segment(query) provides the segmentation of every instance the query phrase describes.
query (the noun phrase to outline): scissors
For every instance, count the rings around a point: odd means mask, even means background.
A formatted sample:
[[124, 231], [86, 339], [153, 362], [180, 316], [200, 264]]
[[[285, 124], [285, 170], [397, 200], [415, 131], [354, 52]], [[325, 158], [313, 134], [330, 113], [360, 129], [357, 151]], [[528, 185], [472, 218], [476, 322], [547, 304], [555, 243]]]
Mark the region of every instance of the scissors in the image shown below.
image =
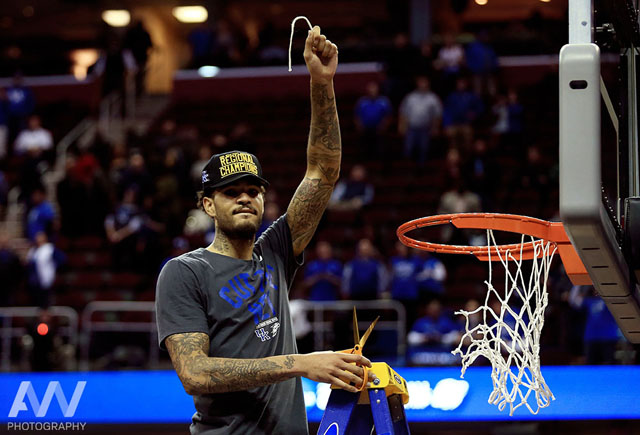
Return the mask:
[[[364, 346], [372, 331], [380, 317], [379, 315], [371, 324], [366, 331], [362, 337], [360, 337], [358, 328], [358, 324], [355, 305], [353, 311], [353, 320], [354, 342], [355, 344], [353, 348], [340, 351], [342, 353], [362, 355], [362, 351]], [[362, 391], [366, 388], [368, 381], [368, 374], [369, 368], [356, 364], [363, 368], [363, 382], [358, 391]], [[349, 384], [355, 386], [353, 383]]]

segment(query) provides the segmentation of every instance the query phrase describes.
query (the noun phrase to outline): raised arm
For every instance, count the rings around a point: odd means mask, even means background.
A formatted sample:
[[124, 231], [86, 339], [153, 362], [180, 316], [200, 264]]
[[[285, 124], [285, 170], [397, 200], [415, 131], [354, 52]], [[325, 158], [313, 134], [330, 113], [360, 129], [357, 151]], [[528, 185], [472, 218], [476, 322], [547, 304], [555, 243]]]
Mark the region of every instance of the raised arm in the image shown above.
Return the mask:
[[307, 166], [304, 178], [295, 193], [287, 209], [287, 220], [291, 230], [294, 253], [300, 255], [311, 239], [330, 198], [335, 184], [339, 177], [341, 154], [341, 139], [333, 85], [333, 78], [337, 65], [337, 47], [319, 33], [321, 29], [317, 26], [310, 32], [305, 44], [304, 56], [311, 78], [311, 125], [307, 148]]
[[370, 361], [363, 356], [331, 352], [319, 352], [302, 355], [281, 355], [257, 359], [237, 359], [208, 357], [209, 337], [203, 333], [183, 333], [171, 335], [164, 340], [173, 364], [186, 392], [191, 395], [240, 391], [275, 383], [299, 376], [303, 376], [315, 381], [329, 383], [353, 392], [357, 391], [355, 387], [347, 384], [344, 380], [359, 386], [362, 382], [363, 369], [352, 362], [371, 367]]

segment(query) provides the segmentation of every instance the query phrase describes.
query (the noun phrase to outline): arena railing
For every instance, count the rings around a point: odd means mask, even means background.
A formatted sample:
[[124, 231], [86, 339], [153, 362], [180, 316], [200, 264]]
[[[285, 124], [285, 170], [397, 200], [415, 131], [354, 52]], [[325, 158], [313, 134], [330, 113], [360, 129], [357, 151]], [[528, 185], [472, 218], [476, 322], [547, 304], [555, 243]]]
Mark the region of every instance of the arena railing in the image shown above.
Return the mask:
[[[14, 320], [19, 318], [32, 322], [37, 319], [45, 311], [38, 307], [0, 307], [0, 370], [5, 371], [11, 371], [12, 343], [13, 338], [22, 337], [29, 333], [28, 329], [26, 325], [15, 325]], [[61, 322], [54, 319], [50, 322], [55, 331], [56, 335], [68, 338], [70, 344], [76, 350], [78, 343], [78, 314], [73, 308], [65, 306], [51, 306], [45, 312], [53, 318], [62, 318], [68, 320], [65, 322]]]
[[[154, 302], [134, 301], [93, 301], [86, 305], [81, 315], [82, 328], [79, 333], [78, 314], [72, 307], [52, 306], [47, 311], [49, 315], [68, 319], [67, 322], [51, 322], [61, 324], [56, 329], [56, 334], [67, 338], [74, 349], [79, 348], [79, 370], [89, 370], [92, 343], [94, 339], [94, 333], [112, 333], [134, 332], [147, 333], [149, 337], [149, 346], [148, 359], [150, 368], [159, 367], [159, 349], [157, 343], [157, 333]], [[362, 333], [379, 313], [383, 315], [374, 330], [374, 334], [389, 331], [395, 334], [397, 339], [385, 354], [395, 356], [395, 364], [404, 365], [406, 348], [405, 308], [399, 302], [391, 300], [359, 301], [340, 301], [320, 302], [301, 300], [295, 300], [302, 308], [302, 315], [309, 317], [315, 350], [330, 349], [333, 345], [332, 335], [344, 332], [335, 330], [334, 322], [337, 313], [349, 326], [354, 305], [358, 311], [359, 329]], [[0, 309], [0, 371], [11, 371], [11, 361], [12, 339], [28, 333], [26, 326], [13, 324], [15, 318], [37, 319], [43, 310], [37, 307], [12, 307]], [[148, 313], [148, 317], [131, 321], [94, 319], [95, 314], [125, 313]], [[389, 313], [394, 313], [391, 319]]]
[[[89, 358], [94, 332], [112, 332], [116, 333], [129, 332], [149, 333], [149, 348], [148, 359], [150, 368], [158, 368], [159, 356], [159, 350], [157, 342], [157, 333], [155, 309], [155, 302], [135, 301], [94, 301], [87, 304], [82, 313], [81, 319], [82, 323], [82, 331], [80, 347], [80, 370], [90, 370]], [[144, 320], [128, 321], [115, 320], [111, 321], [105, 320], [91, 320], [95, 313], [150, 313], [149, 318]]]

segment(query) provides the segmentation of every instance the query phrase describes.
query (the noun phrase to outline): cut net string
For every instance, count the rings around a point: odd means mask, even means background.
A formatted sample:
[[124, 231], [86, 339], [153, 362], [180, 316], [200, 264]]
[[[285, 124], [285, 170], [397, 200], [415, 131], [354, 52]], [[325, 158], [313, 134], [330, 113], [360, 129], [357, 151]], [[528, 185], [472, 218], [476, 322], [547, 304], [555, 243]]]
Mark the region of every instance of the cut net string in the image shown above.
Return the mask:
[[294, 32], [295, 24], [297, 20], [304, 19], [307, 23], [309, 27], [310, 30], [314, 29], [307, 17], [303, 16], [298, 16], [293, 19], [293, 20], [291, 24], [291, 31], [289, 48], [288, 57], [288, 72], [292, 71], [292, 65], [291, 67], [292, 62], [291, 57], [292, 47], [292, 43]]
[[[504, 292], [497, 291], [492, 283], [492, 261], [489, 261], [489, 278], [485, 283], [488, 289], [484, 304], [473, 311], [460, 310], [454, 313], [465, 316], [465, 332], [458, 346], [452, 353], [461, 355], [462, 361], [461, 378], [467, 369], [480, 355], [491, 361], [493, 389], [487, 402], [498, 406], [500, 412], [509, 404], [511, 416], [519, 406], [526, 406], [532, 414], [537, 414], [541, 408], [547, 407], [555, 398], [546, 383], [540, 369], [540, 338], [544, 320], [544, 312], [548, 302], [547, 285], [550, 266], [557, 248], [553, 242], [542, 240], [536, 240], [532, 237], [523, 235], [521, 239], [520, 251], [517, 259], [512, 250], [501, 254], [499, 250], [494, 251], [505, 270]], [[534, 259], [531, 266], [531, 272], [527, 281], [522, 269], [522, 247], [526, 236], [534, 243]], [[488, 252], [491, 257], [491, 247], [497, 244], [492, 230], [487, 230]], [[496, 301], [500, 303], [499, 312], [495, 312], [491, 305]], [[476, 325], [472, 326], [477, 315], [481, 313], [481, 319]], [[510, 270], [510, 266], [515, 266], [515, 274]], [[531, 405], [533, 401], [532, 392], [535, 398], [535, 404]], [[520, 304], [520, 308], [513, 307]]]

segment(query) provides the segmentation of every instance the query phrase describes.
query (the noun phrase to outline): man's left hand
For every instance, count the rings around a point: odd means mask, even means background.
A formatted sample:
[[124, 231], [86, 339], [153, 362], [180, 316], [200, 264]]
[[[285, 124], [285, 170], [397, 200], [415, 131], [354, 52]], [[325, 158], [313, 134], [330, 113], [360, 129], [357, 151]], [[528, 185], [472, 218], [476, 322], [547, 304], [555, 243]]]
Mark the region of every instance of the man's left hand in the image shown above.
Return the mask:
[[338, 51], [337, 46], [327, 39], [326, 36], [321, 34], [319, 26], [315, 26], [310, 32], [305, 42], [304, 57], [305, 61], [313, 82], [321, 84], [325, 84], [331, 82], [335, 74], [338, 62]]

